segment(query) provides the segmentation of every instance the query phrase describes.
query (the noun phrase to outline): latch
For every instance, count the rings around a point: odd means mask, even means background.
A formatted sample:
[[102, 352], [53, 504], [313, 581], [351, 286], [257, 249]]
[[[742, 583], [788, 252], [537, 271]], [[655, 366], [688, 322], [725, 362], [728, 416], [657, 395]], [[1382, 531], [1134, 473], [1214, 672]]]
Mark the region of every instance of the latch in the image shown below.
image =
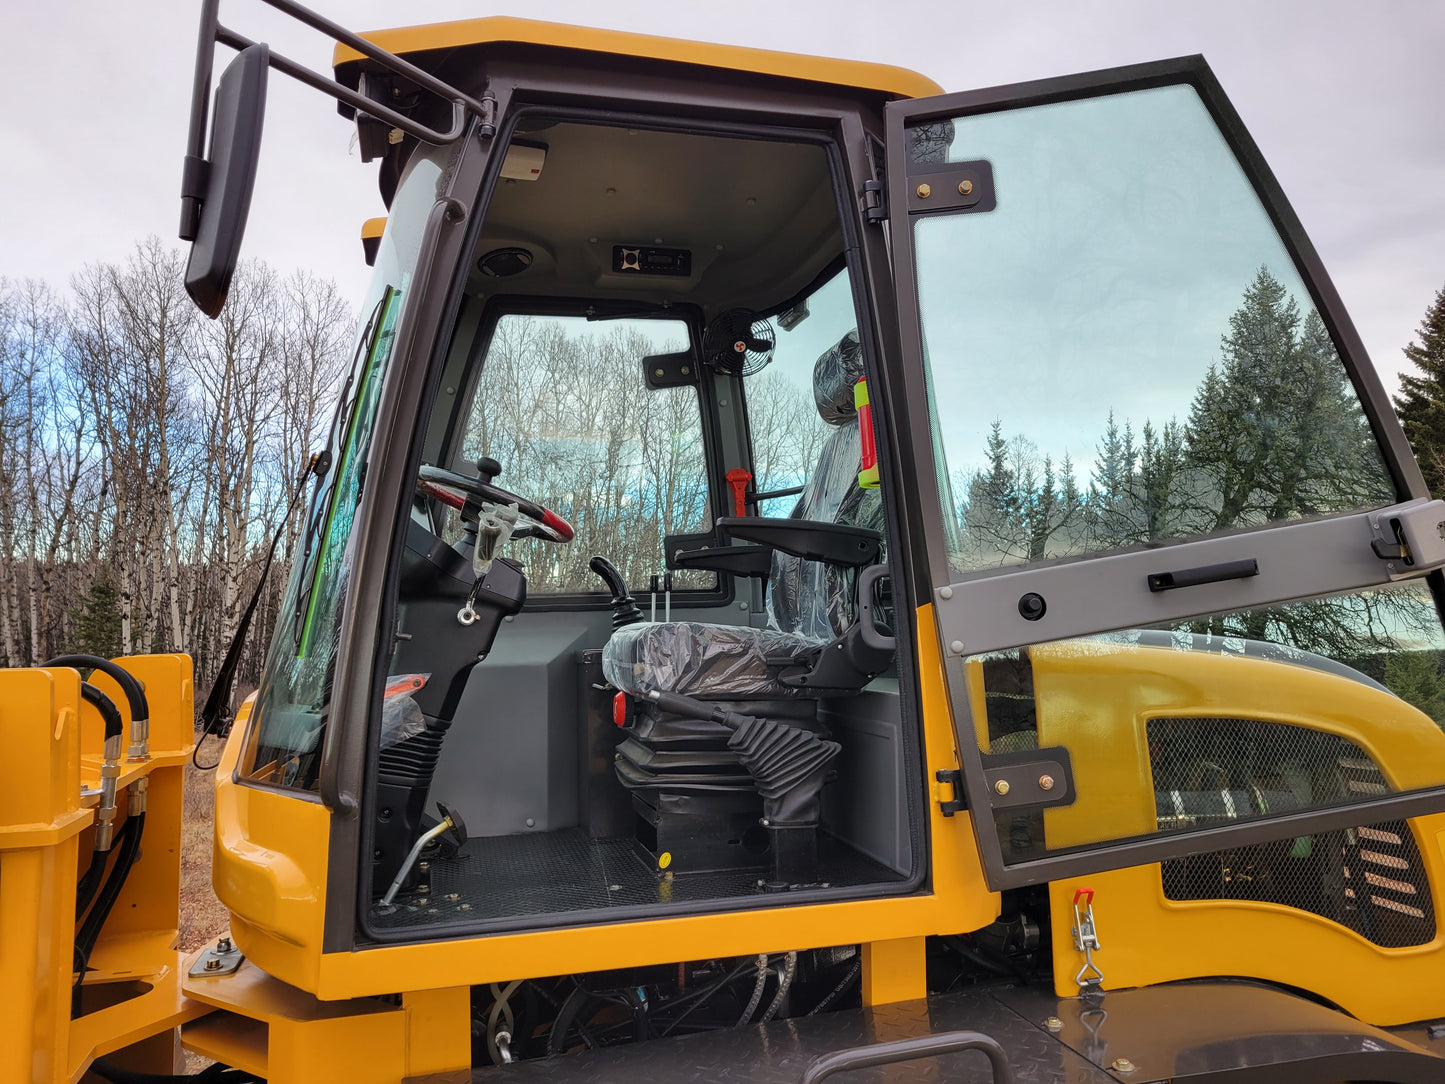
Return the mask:
[[1395, 507], [1371, 515], [1369, 520], [1372, 534], [1371, 549], [1384, 562], [1391, 580], [1412, 576], [1445, 565], [1445, 501], [1430, 500]]
[[1087, 992], [1101, 986], [1103, 979], [1102, 972], [1094, 961], [1092, 953], [1100, 949], [1092, 906], [1094, 891], [1088, 888], [1076, 889], [1073, 900], [1074, 923], [1072, 931], [1075, 948], [1084, 955], [1084, 962], [1074, 978], [1081, 991]]
[[952, 788], [953, 798], [948, 800], [939, 798], [942, 815], [950, 818], [957, 812], [966, 808], [966, 803], [964, 799], [964, 791], [961, 771], [957, 769], [941, 769], [936, 772], [935, 778], [940, 783], [951, 784]]

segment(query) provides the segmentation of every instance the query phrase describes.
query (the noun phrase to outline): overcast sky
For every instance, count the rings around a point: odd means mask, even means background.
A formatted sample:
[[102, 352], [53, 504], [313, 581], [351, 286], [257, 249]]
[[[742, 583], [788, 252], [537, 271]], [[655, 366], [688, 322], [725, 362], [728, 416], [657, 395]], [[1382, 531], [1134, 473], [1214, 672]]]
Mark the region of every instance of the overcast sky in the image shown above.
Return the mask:
[[[403, 6], [371, 0], [315, 0], [322, 12], [358, 30], [499, 13], [895, 64], [920, 70], [951, 91], [1203, 52], [1271, 164], [1318, 249], [1386, 381], [1393, 387], [1402, 352], [1445, 276], [1445, 4], [1437, 0], [1166, 3], [1162, 0], [912, 5], [873, 2], [756, 0], [525, 4], [514, 0], [416, 0]], [[0, 123], [0, 276], [38, 276], [60, 285], [87, 262], [122, 259], [147, 232], [174, 239], [198, 7], [195, 0], [0, 2], [6, 11], [10, 105]], [[262, 164], [244, 251], [286, 270], [300, 266], [337, 279], [349, 297], [359, 298], [366, 280], [357, 231], [363, 219], [384, 212], [375, 188], [375, 167], [361, 164], [348, 126], [324, 97], [273, 73]], [[331, 43], [286, 23], [257, 0], [223, 0], [223, 22], [321, 70], [329, 63]]]

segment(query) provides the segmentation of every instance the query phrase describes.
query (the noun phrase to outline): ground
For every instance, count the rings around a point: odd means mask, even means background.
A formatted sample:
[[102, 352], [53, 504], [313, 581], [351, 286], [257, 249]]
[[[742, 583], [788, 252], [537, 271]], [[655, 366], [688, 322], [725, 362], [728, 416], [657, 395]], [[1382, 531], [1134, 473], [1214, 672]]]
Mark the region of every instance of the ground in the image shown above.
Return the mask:
[[[190, 766], [186, 770], [182, 840], [179, 948], [188, 952], [227, 931], [228, 912], [215, 897], [211, 885], [214, 814], [214, 773]], [[207, 737], [197, 758], [202, 764], [212, 763], [220, 752], [220, 740]]]

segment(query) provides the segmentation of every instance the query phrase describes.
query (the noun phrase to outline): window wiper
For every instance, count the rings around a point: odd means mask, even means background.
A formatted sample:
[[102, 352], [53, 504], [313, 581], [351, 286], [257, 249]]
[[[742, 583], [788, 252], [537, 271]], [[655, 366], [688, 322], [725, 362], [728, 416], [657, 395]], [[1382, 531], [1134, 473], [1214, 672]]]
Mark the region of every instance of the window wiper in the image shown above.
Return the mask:
[[[318, 478], [323, 478], [329, 470], [333, 460], [333, 448], [350, 405], [349, 395], [362, 359], [369, 356], [375, 345], [382, 322], [381, 318], [389, 291], [385, 291], [376, 304], [360, 337], [328, 431], [327, 445], [319, 455]], [[292, 566], [303, 570], [303, 578], [298, 582], [297, 597], [293, 611], [293, 639], [298, 650], [302, 636], [303, 616], [307, 611], [314, 588], [314, 576], [305, 576], [304, 571], [320, 532], [319, 526], [325, 512], [325, 502], [318, 493], [311, 510], [300, 550], [293, 558]]]

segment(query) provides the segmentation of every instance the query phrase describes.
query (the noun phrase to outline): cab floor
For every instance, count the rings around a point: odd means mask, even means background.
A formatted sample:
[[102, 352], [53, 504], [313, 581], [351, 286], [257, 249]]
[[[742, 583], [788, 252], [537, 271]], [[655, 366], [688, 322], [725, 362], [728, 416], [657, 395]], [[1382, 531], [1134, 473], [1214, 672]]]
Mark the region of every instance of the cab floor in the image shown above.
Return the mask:
[[[553, 832], [469, 839], [463, 857], [431, 865], [423, 888], [399, 897], [391, 914], [371, 914], [374, 929], [401, 929], [547, 915], [571, 915], [577, 912], [743, 898], [765, 898], [758, 887], [761, 870], [676, 874], [670, 879], [658, 877], [633, 839], [592, 839], [582, 829], [566, 829]], [[820, 836], [817, 887], [839, 888], [903, 882], [907, 877], [868, 858], [832, 837]]]

